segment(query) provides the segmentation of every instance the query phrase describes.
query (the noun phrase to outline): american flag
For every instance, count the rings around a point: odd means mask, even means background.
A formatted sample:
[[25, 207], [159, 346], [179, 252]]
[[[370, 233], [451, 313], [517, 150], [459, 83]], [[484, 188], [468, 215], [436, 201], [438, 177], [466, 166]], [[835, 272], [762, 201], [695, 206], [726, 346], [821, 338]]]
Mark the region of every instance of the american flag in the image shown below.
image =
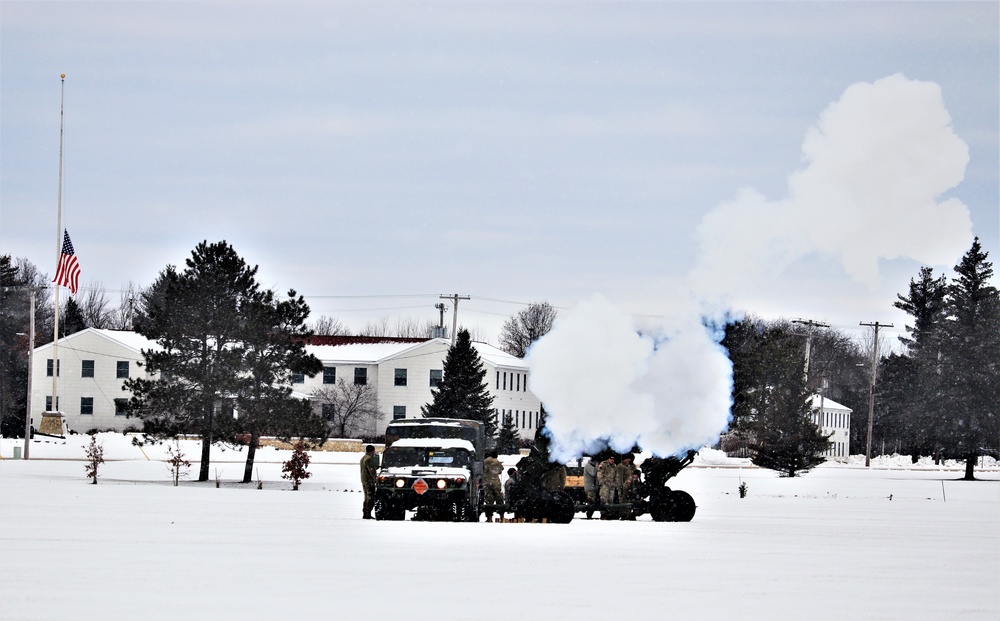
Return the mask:
[[79, 279], [80, 269], [68, 231], [67, 229], [64, 233], [64, 240], [60, 257], [55, 277], [53, 282], [59, 285], [68, 287], [74, 295], [77, 293]]

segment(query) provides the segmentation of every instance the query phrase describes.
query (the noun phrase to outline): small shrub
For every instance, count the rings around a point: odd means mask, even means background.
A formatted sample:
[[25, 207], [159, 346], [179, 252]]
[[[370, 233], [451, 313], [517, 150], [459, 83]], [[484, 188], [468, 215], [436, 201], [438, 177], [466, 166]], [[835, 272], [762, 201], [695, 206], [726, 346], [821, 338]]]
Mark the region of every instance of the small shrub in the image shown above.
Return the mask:
[[283, 464], [282, 471], [282, 477], [293, 482], [293, 491], [298, 490], [301, 481], [311, 476], [307, 469], [310, 462], [310, 459], [306, 451], [306, 444], [301, 440], [294, 446], [291, 458]]
[[174, 486], [178, 486], [180, 477], [182, 473], [182, 469], [186, 470], [191, 465], [189, 461], [185, 459], [184, 453], [180, 450], [179, 441], [175, 437], [175, 443], [173, 447], [167, 446], [167, 453], [169, 457], [167, 463], [170, 468]]
[[748, 491], [748, 487], [746, 482], [741, 482], [738, 488], [739, 496], [741, 498], [745, 498]]
[[86, 455], [87, 461], [85, 465], [85, 471], [88, 477], [92, 479], [92, 484], [97, 484], [98, 470], [99, 466], [104, 463], [103, 452], [103, 445], [97, 443], [96, 436], [92, 435], [90, 444], [86, 450]]

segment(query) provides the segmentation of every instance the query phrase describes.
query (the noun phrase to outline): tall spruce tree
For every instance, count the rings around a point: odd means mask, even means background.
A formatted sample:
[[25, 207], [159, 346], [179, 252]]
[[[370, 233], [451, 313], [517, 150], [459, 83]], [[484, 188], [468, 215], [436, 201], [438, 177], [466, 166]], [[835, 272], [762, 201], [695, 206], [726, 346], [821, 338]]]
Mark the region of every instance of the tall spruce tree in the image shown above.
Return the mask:
[[940, 437], [940, 421], [944, 417], [945, 405], [941, 389], [940, 359], [947, 311], [947, 282], [944, 275], [935, 277], [931, 268], [922, 266], [918, 278], [910, 280], [907, 296], [898, 294], [894, 306], [912, 317], [914, 323], [906, 325], [907, 336], [899, 338], [906, 348], [905, 356], [892, 355], [883, 360], [879, 392], [876, 396], [879, 411], [889, 416], [881, 433], [884, 437], [892, 435], [898, 439], [901, 450], [908, 451], [915, 459], [921, 455], [939, 455], [942, 445]]
[[60, 324], [60, 337], [67, 336], [86, 329], [88, 326], [83, 313], [80, 307], [74, 298], [70, 297], [66, 301], [62, 315], [62, 320]]
[[500, 454], [509, 455], [517, 454], [519, 450], [519, 435], [512, 414], [505, 414], [497, 437], [497, 450]]
[[422, 411], [424, 417], [439, 417], [475, 420], [483, 423], [487, 437], [493, 437], [497, 430], [497, 415], [492, 407], [493, 397], [489, 394], [488, 387], [485, 381], [486, 371], [478, 353], [473, 346], [468, 331], [463, 329], [458, 333], [455, 344], [449, 349], [444, 363], [443, 378], [436, 388], [432, 390], [432, 402], [423, 406]]
[[830, 445], [829, 440], [811, 420], [811, 408], [803, 365], [803, 343], [785, 325], [779, 325], [753, 330], [753, 345], [743, 352], [744, 368], [741, 374], [741, 385], [744, 425], [753, 441], [753, 464], [776, 470], [784, 476], [794, 477], [825, 461], [824, 454]]
[[1000, 438], [1000, 323], [1000, 291], [989, 283], [993, 273], [992, 264], [977, 237], [971, 247], [954, 269], [955, 275], [948, 286], [947, 311], [940, 360], [940, 391], [947, 416], [942, 421], [945, 455], [966, 461], [965, 479], [973, 481], [975, 464], [978, 456], [987, 452], [998, 454]]

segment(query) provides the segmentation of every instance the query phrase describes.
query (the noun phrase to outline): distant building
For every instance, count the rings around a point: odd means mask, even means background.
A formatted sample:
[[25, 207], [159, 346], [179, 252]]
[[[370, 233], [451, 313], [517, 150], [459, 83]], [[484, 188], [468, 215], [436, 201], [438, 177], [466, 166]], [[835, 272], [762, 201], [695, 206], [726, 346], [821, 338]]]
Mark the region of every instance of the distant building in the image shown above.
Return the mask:
[[820, 395], [812, 395], [810, 399], [812, 410], [812, 420], [824, 434], [830, 434], [831, 447], [826, 454], [829, 459], [838, 460], [846, 460], [850, 453], [850, 430], [852, 409]]
[[[122, 431], [130, 427], [141, 428], [142, 420], [125, 417], [124, 406], [132, 395], [122, 389], [125, 379], [143, 374], [141, 350], [159, 347], [155, 343], [133, 332], [90, 328], [59, 339], [59, 365], [52, 364], [52, 343], [34, 349], [32, 390], [32, 419], [36, 427], [43, 411], [51, 410], [52, 368], [58, 367], [58, 407], [64, 414], [67, 426], [71, 431], [86, 432], [93, 429]], [[444, 359], [450, 346], [450, 340], [440, 339], [318, 336], [311, 338], [307, 350], [323, 362], [323, 371], [314, 377], [294, 377], [292, 388], [296, 393], [307, 395], [342, 378], [347, 382], [374, 385], [384, 417], [371, 432], [379, 436], [392, 419], [421, 417], [421, 407], [432, 400], [431, 389], [442, 379]], [[509, 413], [523, 437], [533, 437], [540, 415], [540, 402], [528, 388], [529, 368], [524, 361], [487, 344], [473, 343], [487, 371], [486, 380], [500, 423]]]

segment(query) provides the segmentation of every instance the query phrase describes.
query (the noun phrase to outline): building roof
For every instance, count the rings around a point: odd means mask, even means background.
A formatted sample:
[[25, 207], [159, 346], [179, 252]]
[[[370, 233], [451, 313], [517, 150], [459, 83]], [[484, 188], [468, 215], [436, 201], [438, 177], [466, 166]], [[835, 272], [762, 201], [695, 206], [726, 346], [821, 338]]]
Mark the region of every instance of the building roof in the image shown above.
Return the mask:
[[[75, 339], [85, 335], [96, 335], [116, 343], [138, 354], [144, 349], [160, 349], [159, 345], [154, 341], [152, 341], [132, 331], [127, 331], [91, 328], [85, 329], [63, 337], [59, 339], [59, 344], [69, 343]], [[35, 349], [36, 352], [48, 349], [53, 347], [53, 343], [50, 342]]]
[[[825, 397], [822, 400], [822, 405], [823, 411], [830, 411], [851, 412], [854, 410]], [[810, 396], [810, 404], [812, 408], [817, 409], [821, 408], [821, 397], [817, 393]]]
[[[451, 340], [440, 338], [411, 338], [348, 336], [314, 336], [309, 339], [305, 349], [324, 363], [367, 364], [376, 364], [431, 345], [447, 350]], [[88, 328], [60, 339], [60, 345], [88, 333], [103, 337], [139, 354], [142, 350], [159, 349], [158, 343], [131, 331]], [[493, 366], [528, 371], [528, 365], [522, 360], [486, 343], [472, 342], [473, 346], [483, 361]], [[39, 347], [35, 351], [51, 347], [50, 343]]]

